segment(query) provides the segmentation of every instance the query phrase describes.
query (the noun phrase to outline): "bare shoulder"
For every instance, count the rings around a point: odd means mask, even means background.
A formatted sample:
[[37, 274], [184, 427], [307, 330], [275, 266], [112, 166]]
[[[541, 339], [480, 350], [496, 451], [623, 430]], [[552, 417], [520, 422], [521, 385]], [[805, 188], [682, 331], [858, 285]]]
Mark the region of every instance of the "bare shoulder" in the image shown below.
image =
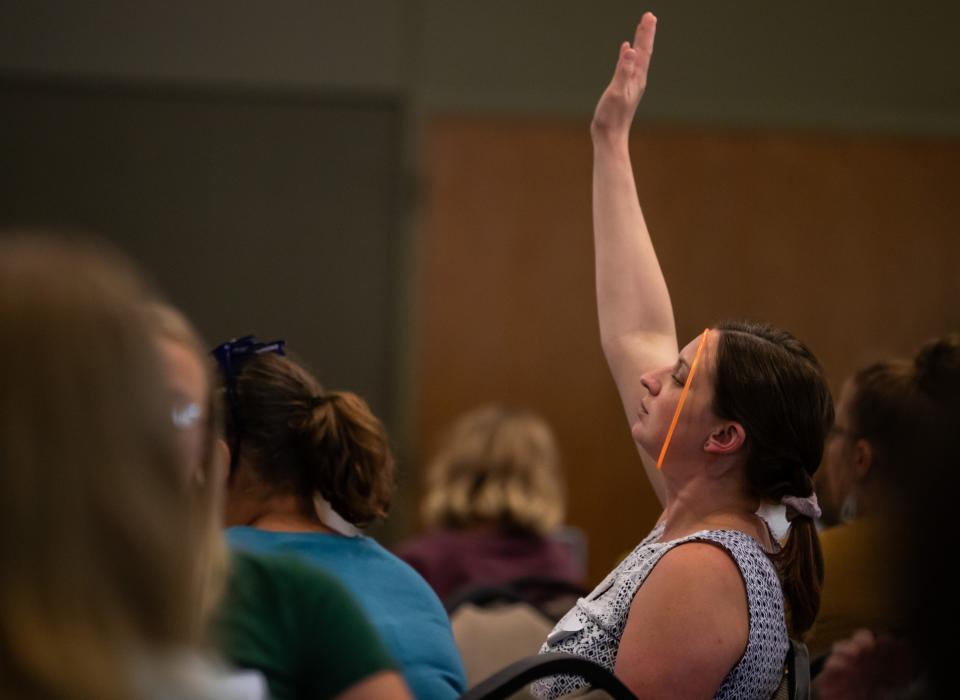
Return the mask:
[[746, 587], [741, 572], [730, 554], [719, 545], [698, 541], [677, 545], [661, 558], [638, 591], [631, 607], [631, 611], [652, 606], [673, 610], [675, 615], [688, 616], [698, 609], [710, 609], [712, 616], [723, 616], [730, 622], [747, 613]]
[[[640, 696], [701, 697], [714, 694], [726, 675], [742, 657], [748, 641], [749, 621], [746, 588], [741, 573], [731, 556], [719, 546], [704, 542], [690, 542], [676, 547], [662, 557], [635, 595], [621, 642], [615, 668], [618, 675]], [[690, 667], [699, 669], [698, 674], [689, 674]]]
[[745, 594], [745, 587], [738, 566], [730, 553], [720, 544], [702, 540], [695, 540], [676, 546], [664, 555], [647, 578], [648, 583], [658, 577], [673, 577], [693, 583], [713, 583], [708, 579], [704, 582], [705, 574], [719, 576], [722, 582], [734, 582], [738, 584], [740, 592]]

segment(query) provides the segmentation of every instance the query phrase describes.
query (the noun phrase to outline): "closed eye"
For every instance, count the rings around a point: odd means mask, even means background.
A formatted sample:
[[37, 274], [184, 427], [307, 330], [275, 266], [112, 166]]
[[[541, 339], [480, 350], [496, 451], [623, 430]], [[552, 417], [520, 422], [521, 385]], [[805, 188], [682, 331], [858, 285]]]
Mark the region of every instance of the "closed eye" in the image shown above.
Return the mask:
[[676, 384], [680, 387], [682, 388], [684, 386], [684, 382], [680, 380], [677, 376], [672, 374], [671, 377]]

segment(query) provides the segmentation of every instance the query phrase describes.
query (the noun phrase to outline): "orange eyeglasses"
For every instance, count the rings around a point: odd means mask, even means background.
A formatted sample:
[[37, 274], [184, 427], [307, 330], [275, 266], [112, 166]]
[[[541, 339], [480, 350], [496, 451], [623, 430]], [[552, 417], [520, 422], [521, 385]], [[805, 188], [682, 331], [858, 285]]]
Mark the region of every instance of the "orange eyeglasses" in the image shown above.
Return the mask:
[[709, 333], [709, 329], [705, 329], [703, 333], [692, 363], [690, 367], [690, 371], [681, 393], [679, 400], [656, 464], [658, 470], [662, 468], [663, 462], [676, 427], [688, 394], [695, 374]]

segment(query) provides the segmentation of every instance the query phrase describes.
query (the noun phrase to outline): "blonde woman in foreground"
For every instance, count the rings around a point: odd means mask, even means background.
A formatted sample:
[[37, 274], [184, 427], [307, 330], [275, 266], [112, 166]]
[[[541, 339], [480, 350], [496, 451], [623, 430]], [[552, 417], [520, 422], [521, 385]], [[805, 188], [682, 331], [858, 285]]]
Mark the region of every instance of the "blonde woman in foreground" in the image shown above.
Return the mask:
[[209, 524], [198, 504], [211, 503], [216, 491], [212, 460], [201, 460], [196, 471], [184, 469], [171, 413], [170, 396], [145, 305], [149, 295], [135, 270], [117, 254], [103, 248], [34, 236], [0, 239], [0, 547], [4, 557], [0, 588], [0, 697], [11, 700], [48, 698], [85, 700], [263, 698], [263, 680], [254, 674], [230, 675], [199, 651], [207, 611], [216, 588]]
[[[359, 608], [333, 580], [297, 562], [242, 557], [227, 562], [221, 527], [226, 450], [218, 445], [208, 365], [195, 333], [179, 313], [157, 303], [129, 262], [104, 246], [35, 236], [0, 239], [0, 524], [5, 561], [0, 582], [0, 697], [12, 700], [259, 700], [267, 695], [260, 673], [231, 671], [217, 661], [209, 640], [211, 616], [214, 622], [213, 638], [237, 664], [266, 672], [274, 697], [407, 700], [409, 693]], [[266, 647], [279, 651], [270, 666], [244, 662]], [[250, 624], [259, 617], [277, 621], [268, 626]]]

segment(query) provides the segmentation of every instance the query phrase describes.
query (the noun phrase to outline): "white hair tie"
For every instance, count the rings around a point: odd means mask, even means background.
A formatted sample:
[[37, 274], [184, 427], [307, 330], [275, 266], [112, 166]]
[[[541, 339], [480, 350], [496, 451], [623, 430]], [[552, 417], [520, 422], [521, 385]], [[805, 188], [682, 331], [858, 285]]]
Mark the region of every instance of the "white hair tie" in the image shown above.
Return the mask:
[[785, 496], [781, 499], [781, 503], [786, 506], [786, 518], [788, 522], [792, 522], [797, 516], [803, 516], [812, 519], [820, 518], [822, 513], [818, 503], [816, 494], [812, 492], [811, 496], [804, 498], [793, 496]]

